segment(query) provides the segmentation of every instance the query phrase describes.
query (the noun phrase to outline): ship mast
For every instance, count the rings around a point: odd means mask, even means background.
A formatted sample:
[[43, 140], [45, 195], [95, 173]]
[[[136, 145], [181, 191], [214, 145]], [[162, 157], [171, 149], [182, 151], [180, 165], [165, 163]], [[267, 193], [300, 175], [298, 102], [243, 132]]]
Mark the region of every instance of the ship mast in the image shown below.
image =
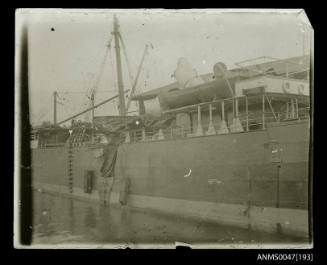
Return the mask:
[[119, 98], [119, 115], [124, 116], [126, 115], [125, 101], [124, 90], [121, 62], [120, 52], [119, 35], [119, 26], [117, 17], [114, 14], [114, 19], [113, 30], [112, 34], [114, 35], [115, 45], [116, 57], [117, 71], [117, 75]]

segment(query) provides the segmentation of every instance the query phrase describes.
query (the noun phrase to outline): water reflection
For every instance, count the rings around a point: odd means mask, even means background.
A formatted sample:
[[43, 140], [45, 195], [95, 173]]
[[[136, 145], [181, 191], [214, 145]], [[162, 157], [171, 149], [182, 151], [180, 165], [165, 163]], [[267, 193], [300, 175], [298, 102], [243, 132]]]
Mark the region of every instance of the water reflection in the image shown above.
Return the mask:
[[74, 206], [74, 201], [71, 197], [68, 201], [68, 213], [69, 219], [68, 217], [69, 223], [69, 229], [72, 235], [73, 234], [74, 234], [75, 223]]
[[95, 212], [93, 207], [89, 206], [88, 205], [85, 209], [85, 227], [91, 228], [95, 228], [96, 226], [96, 221], [97, 223]]
[[132, 210], [126, 206], [121, 208], [107, 207], [94, 203], [44, 193], [34, 192], [34, 208], [33, 243], [44, 244], [81, 243], [95, 243], [99, 244], [110, 243], [128, 243], [132, 244], [139, 243], [172, 243], [176, 242], [197, 243], [289, 243], [305, 242], [302, 239], [256, 232], [249, 230], [232, 227], [222, 226], [192, 221], [185, 218], [180, 218], [173, 216], [153, 214], [140, 210]]

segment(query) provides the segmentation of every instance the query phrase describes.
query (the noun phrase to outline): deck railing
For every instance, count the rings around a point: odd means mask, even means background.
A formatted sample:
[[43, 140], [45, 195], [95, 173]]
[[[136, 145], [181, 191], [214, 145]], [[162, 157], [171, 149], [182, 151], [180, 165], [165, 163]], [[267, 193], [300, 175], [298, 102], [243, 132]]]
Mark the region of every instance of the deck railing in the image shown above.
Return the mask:
[[[168, 113], [189, 112], [197, 112], [198, 117], [196, 125], [190, 126], [172, 126], [164, 128], [160, 128], [152, 129], [144, 128], [126, 133], [125, 143], [145, 141], [166, 140], [181, 139], [191, 137], [209, 136], [210, 135], [236, 133], [252, 131], [263, 130], [272, 123], [280, 123], [295, 120], [299, 121], [310, 118], [310, 109], [307, 103], [303, 103], [299, 104], [298, 98], [290, 98], [284, 102], [285, 105], [283, 110], [279, 107], [277, 112], [273, 106], [272, 101], [267, 95], [263, 94], [262, 95], [246, 96], [237, 97], [228, 99], [218, 100], [180, 108], [175, 110], [167, 111]], [[78, 141], [74, 138], [71, 142], [72, 146], [77, 147], [94, 147], [102, 144], [93, 142], [89, 138], [82, 141]], [[38, 148], [56, 148], [64, 146], [69, 143], [39, 143]], [[204, 123], [201, 119], [201, 111], [209, 112], [209, 121]], [[218, 110], [221, 117], [217, 121], [212, 114], [213, 110]], [[249, 105], [253, 106], [253, 104], [258, 107], [254, 110], [253, 108], [249, 109]], [[116, 142], [122, 142], [124, 139], [120, 137]], [[232, 114], [232, 117], [227, 117], [227, 113]]]
[[[92, 148], [100, 146], [104, 145], [103, 144], [103, 143], [88, 141], [84, 141], [82, 142], [77, 142], [71, 143], [72, 147], [85, 147]], [[69, 142], [65, 142], [63, 143], [48, 143], [40, 144], [39, 143], [38, 148], [43, 149], [50, 149], [59, 148], [67, 146], [69, 146]]]
[[[194, 127], [174, 126], [153, 130], [145, 129], [145, 128], [135, 131], [126, 133], [125, 143], [133, 142], [163, 140], [183, 139], [183, 138], [204, 136], [220, 134], [227, 134], [262, 130], [274, 123], [280, 123], [290, 121], [299, 121], [309, 119], [310, 115], [310, 108], [306, 106], [300, 108], [297, 99], [289, 99], [292, 104], [290, 107], [287, 101], [283, 111], [275, 111], [270, 100], [266, 95], [261, 95], [261, 109], [254, 111], [248, 109], [248, 97], [244, 96], [237, 98], [236, 104], [230, 99], [208, 103], [209, 107], [209, 122], [204, 123], [201, 119], [201, 111], [199, 106], [205, 106], [205, 104], [199, 104], [194, 108], [198, 107], [198, 122]], [[221, 119], [219, 122], [213, 119], [212, 114], [212, 104], [217, 108], [217, 103], [221, 103]], [[234, 105], [232, 106], [233, 114], [233, 120], [225, 118], [225, 113], [227, 102]], [[241, 111], [239, 111], [239, 101], [244, 100]]]

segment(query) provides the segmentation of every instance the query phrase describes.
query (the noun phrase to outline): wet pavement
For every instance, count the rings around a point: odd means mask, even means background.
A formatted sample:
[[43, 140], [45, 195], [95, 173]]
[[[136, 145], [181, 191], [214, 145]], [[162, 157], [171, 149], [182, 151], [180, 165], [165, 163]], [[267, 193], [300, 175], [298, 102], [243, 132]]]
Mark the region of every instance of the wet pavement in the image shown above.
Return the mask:
[[114, 207], [105, 207], [93, 202], [89, 202], [45, 193], [33, 192], [33, 244], [41, 245], [52, 244], [63, 244], [67, 245], [72, 244], [97, 244], [95, 245], [103, 244], [128, 245], [132, 248], [134, 244], [153, 244], [153, 246], [163, 244], [171, 244], [175, 245], [175, 242], [183, 242], [189, 244], [251, 244], [255, 245], [262, 244], [287, 244], [306, 243], [305, 239], [292, 237], [278, 234], [271, 234], [233, 227], [207, 223], [174, 216], [150, 213], [143, 210], [131, 209], [127, 207], [118, 208]]

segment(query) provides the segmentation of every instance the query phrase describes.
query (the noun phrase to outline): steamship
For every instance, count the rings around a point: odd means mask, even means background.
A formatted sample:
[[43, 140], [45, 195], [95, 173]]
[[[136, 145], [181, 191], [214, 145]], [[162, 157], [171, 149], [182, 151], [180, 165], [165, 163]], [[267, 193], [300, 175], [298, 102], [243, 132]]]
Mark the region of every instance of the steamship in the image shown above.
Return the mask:
[[[39, 191], [53, 193], [92, 201], [114, 207], [132, 207], [216, 223], [272, 232], [280, 231], [284, 233], [309, 237], [309, 190], [310, 108], [309, 55], [282, 59], [263, 57], [240, 62], [235, 69], [228, 69], [224, 63], [218, 61], [213, 67], [212, 73], [199, 75], [184, 57], [179, 59], [174, 74], [175, 82], [143, 93], [135, 93], [136, 81], [130, 92], [127, 104], [123, 84], [120, 53], [121, 38], [117, 17], [114, 21], [113, 38], [115, 45], [118, 80], [118, 95], [95, 105], [63, 121], [33, 129], [31, 143], [33, 188]], [[94, 109], [114, 98], [119, 98], [119, 116], [94, 116]], [[77, 122], [76, 118], [86, 112], [92, 112], [92, 123]], [[131, 102], [138, 102], [138, 115], [128, 115], [128, 107]], [[61, 125], [67, 121], [72, 123], [67, 128]]]

